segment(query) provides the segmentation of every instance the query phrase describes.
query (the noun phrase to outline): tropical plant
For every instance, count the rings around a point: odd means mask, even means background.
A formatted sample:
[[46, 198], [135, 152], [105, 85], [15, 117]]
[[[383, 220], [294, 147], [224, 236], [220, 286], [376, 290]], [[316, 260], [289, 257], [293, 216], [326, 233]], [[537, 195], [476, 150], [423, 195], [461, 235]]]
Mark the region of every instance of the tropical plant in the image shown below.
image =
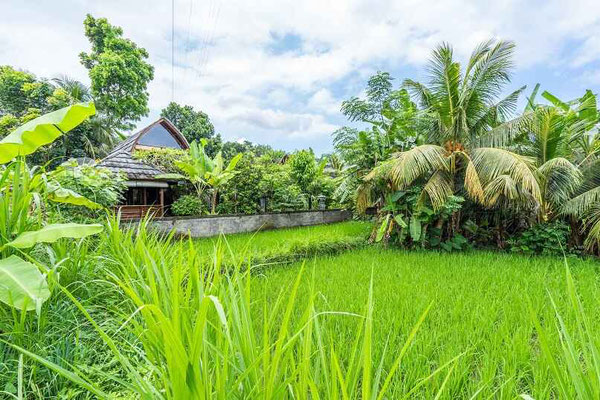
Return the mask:
[[236, 155], [226, 167], [221, 151], [212, 159], [206, 154], [204, 146], [208, 143], [204, 139], [199, 143], [193, 141], [190, 145], [190, 159], [175, 162], [176, 166], [183, 171], [183, 174], [172, 173], [159, 175], [158, 178], [183, 179], [190, 181], [195, 188], [198, 197], [201, 197], [204, 190], [207, 188], [212, 188], [211, 201], [211, 212], [216, 214], [216, 209], [218, 197], [218, 192], [234, 175], [234, 169], [241, 158], [242, 154]]
[[[24, 160], [24, 156], [32, 153], [40, 147], [51, 142], [78, 125], [95, 112], [94, 104], [90, 103], [74, 105], [43, 116], [28, 122], [0, 141], [0, 164], [6, 164], [0, 171], [0, 253], [2, 257], [0, 267], [0, 300], [18, 309], [39, 311], [43, 302], [49, 297], [49, 288], [45, 276], [53, 273], [28, 255], [28, 250], [40, 243], [53, 243], [62, 238], [80, 238], [100, 232], [103, 226], [97, 224], [88, 225], [78, 224], [45, 224], [44, 205], [46, 201], [50, 201], [101, 208], [101, 206], [70, 190], [62, 187], [47, 174], [38, 168], [29, 169]], [[24, 260], [17, 255], [24, 255], [29, 261]]]
[[482, 147], [488, 136], [494, 136], [496, 131], [515, 109], [517, 98], [524, 88], [519, 89], [498, 101], [503, 85], [509, 82], [514, 44], [510, 42], [490, 40], [477, 46], [462, 72], [459, 63], [454, 60], [453, 49], [447, 44], [442, 44], [434, 51], [428, 67], [429, 79], [427, 85], [407, 79], [403, 84], [418, 100], [424, 111], [428, 116], [429, 126], [426, 133], [426, 143], [405, 151], [398, 152], [375, 168], [366, 178], [358, 206], [363, 210], [373, 198], [369, 195], [377, 181], [383, 178], [397, 191], [419, 182], [423, 184], [420, 200], [421, 204], [430, 204], [435, 211], [442, 207], [451, 195], [465, 193], [474, 201], [486, 207], [532, 208], [540, 202], [540, 190], [531, 159], [502, 148]]
[[194, 195], [183, 195], [173, 202], [170, 208], [171, 214], [178, 216], [201, 215], [205, 207], [204, 201], [200, 198]]

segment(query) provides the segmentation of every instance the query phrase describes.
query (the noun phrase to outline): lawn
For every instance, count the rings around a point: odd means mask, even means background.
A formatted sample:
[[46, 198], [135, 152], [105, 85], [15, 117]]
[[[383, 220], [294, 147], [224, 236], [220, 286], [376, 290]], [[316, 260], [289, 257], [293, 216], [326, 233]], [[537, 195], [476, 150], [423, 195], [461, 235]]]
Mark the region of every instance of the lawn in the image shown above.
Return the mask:
[[[317, 309], [323, 311], [341, 311], [363, 314], [372, 278], [374, 291], [374, 359], [378, 359], [386, 351], [385, 363], [389, 367], [394, 355], [398, 353], [408, 334], [428, 305], [434, 302], [429, 313], [393, 382], [392, 399], [404, 393], [442, 364], [461, 355], [446, 385], [443, 398], [468, 398], [478, 392], [478, 398], [513, 398], [525, 392], [538, 399], [549, 398], [552, 385], [547, 362], [540, 355], [536, 332], [529, 310], [530, 306], [545, 324], [558, 354], [555, 316], [549, 297], [556, 301], [567, 325], [571, 327], [573, 316], [566, 302], [565, 266], [560, 258], [528, 258], [507, 254], [476, 252], [461, 254], [441, 254], [430, 252], [415, 252], [369, 247], [335, 256], [316, 257], [282, 268], [271, 268], [256, 275], [253, 284], [254, 296], [273, 302], [279, 291], [288, 289], [304, 265], [299, 307], [306, 302], [310, 286], [316, 294]], [[600, 315], [600, 299], [598, 295], [598, 262], [572, 259], [569, 263], [588, 314], [597, 328]], [[322, 318], [331, 330], [337, 351], [348, 358], [355, 338], [359, 318], [349, 316], [327, 316]], [[445, 375], [441, 374], [426, 385], [419, 395], [424, 398], [433, 398], [442, 384]]]

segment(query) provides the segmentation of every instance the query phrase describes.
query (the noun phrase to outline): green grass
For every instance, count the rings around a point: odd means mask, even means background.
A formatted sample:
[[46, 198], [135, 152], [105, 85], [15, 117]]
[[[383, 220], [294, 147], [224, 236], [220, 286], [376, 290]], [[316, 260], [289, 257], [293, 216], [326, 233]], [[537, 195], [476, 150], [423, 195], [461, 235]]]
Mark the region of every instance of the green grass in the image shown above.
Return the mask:
[[[128, 398], [306, 398], [484, 398], [514, 398], [525, 393], [535, 398], [596, 398], [600, 390], [600, 356], [596, 331], [600, 328], [599, 263], [595, 260], [568, 259], [574, 282], [567, 280], [563, 260], [556, 258], [528, 258], [511, 254], [476, 252], [449, 254], [407, 251], [364, 245], [371, 225], [355, 222], [238, 235], [190, 241], [163, 238], [145, 230], [122, 232], [113, 220], [100, 240], [91, 246], [52, 246], [60, 265], [60, 281], [67, 289], [55, 289], [39, 318], [0, 307], [0, 398], [17, 398], [17, 390], [24, 389], [24, 398], [101, 398], [106, 395]], [[247, 271], [246, 261], [270, 263]], [[223, 259], [215, 248], [219, 244], [229, 246]]]
[[333, 224], [264, 231], [256, 233], [247, 233], [227, 235], [225, 242], [221, 236], [195, 240], [195, 244], [199, 252], [205, 255], [207, 259], [214, 256], [215, 248], [219, 242], [224, 242], [225, 252], [225, 264], [238, 263], [240, 257], [246, 258], [251, 257], [252, 264], [257, 264], [290, 261], [317, 254], [333, 254], [365, 245], [371, 229], [371, 223], [359, 221], [348, 221]]
[[[549, 341], [551, 352], [561, 353], [555, 322], [556, 316], [549, 297], [554, 299], [567, 327], [575, 330], [574, 314], [567, 298], [564, 260], [553, 258], [531, 258], [495, 253], [441, 254], [430, 252], [409, 252], [371, 247], [335, 256], [317, 257], [306, 261], [306, 271], [299, 293], [307, 293], [309, 287], [319, 293], [315, 307], [319, 310], [330, 310], [360, 313], [368, 298], [370, 280], [373, 276], [375, 358], [381, 356], [387, 346], [386, 368], [425, 308], [433, 301], [433, 305], [411, 348], [392, 382], [391, 396], [404, 393], [438, 366], [462, 354], [446, 385], [443, 398], [468, 398], [478, 392], [478, 398], [513, 398], [525, 392], [537, 399], [548, 398], [553, 385], [548, 362], [541, 355], [534, 322], [529, 309], [530, 305], [541, 322]], [[569, 263], [581, 298], [596, 333], [600, 326], [600, 309], [598, 261], [571, 259]], [[288, 267], [265, 270], [253, 280], [253, 296], [271, 301], [280, 288], [289, 285], [296, 277], [302, 264], [298, 263]], [[357, 323], [353, 318], [334, 316], [326, 321], [338, 349], [350, 349], [353, 343]], [[445, 380], [443, 375], [430, 381], [419, 394], [424, 398], [433, 398]], [[300, 298], [297, 304], [303, 304], [304, 299]], [[341, 358], [350, 356], [342, 352]]]

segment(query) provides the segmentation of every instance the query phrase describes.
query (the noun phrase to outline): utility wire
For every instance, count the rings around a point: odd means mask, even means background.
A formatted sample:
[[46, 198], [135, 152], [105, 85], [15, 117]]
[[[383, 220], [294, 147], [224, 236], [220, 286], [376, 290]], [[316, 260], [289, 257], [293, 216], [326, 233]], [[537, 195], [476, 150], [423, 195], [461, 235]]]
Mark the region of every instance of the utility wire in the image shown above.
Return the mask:
[[175, 96], [174, 65], [175, 65], [174, 61], [175, 53], [175, 0], [172, 0], [172, 46], [171, 51], [172, 71], [171, 71], [172, 101], [173, 103], [175, 100]]

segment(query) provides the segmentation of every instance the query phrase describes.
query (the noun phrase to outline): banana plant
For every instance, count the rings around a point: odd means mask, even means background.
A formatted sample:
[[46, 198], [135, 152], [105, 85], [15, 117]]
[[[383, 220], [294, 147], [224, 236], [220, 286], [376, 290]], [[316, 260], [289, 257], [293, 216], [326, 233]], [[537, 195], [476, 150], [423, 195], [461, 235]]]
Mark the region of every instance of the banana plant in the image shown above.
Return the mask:
[[66, 203], [94, 208], [101, 208], [101, 206], [70, 190], [62, 187], [52, 179], [52, 174], [44, 172], [40, 167], [28, 168], [24, 156], [31, 154], [40, 147], [50, 143], [77, 126], [95, 113], [94, 103], [72, 105], [32, 120], [17, 129], [0, 141], [0, 301], [20, 310], [37, 310], [39, 315], [41, 305], [51, 296], [47, 278], [51, 271], [36, 260], [28, 253], [36, 244], [53, 243], [62, 238], [80, 238], [99, 233], [104, 228], [99, 224], [49, 224], [46, 220], [45, 205], [47, 201]]
[[213, 215], [216, 211], [218, 192], [234, 175], [234, 170], [237, 164], [242, 157], [241, 153], [237, 154], [229, 163], [226, 168], [221, 151], [212, 159], [206, 154], [205, 150], [206, 140], [203, 138], [199, 144], [195, 141], [190, 144], [190, 161], [178, 161], [174, 163], [185, 174], [177, 174], [171, 173], [158, 175], [157, 179], [166, 179], [187, 180], [193, 185], [200, 198], [206, 188], [212, 188], [211, 204], [211, 208]]

